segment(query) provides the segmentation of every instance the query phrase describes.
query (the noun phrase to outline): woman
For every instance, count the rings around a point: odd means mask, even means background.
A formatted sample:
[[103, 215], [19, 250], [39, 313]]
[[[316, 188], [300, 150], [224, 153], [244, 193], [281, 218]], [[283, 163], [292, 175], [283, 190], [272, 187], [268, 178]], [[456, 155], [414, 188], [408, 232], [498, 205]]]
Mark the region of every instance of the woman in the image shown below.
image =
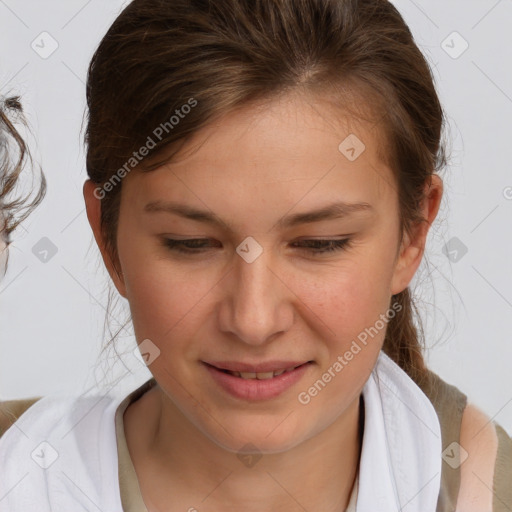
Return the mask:
[[399, 13], [387, 0], [226, 0], [222, 2], [135, 0], [123, 11], [106, 34], [92, 60], [88, 74], [87, 181], [83, 187], [88, 219], [116, 289], [129, 303], [139, 350], [154, 377], [121, 400], [110, 397], [40, 399], [0, 439], [4, 477], [0, 482], [0, 510], [202, 510], [415, 511], [494, 511], [511, 509], [512, 441], [505, 431], [468, 402], [464, 394], [427, 369], [412, 314], [413, 304], [408, 287], [422, 259], [428, 231], [438, 212], [444, 186], [438, 172], [445, 162], [441, 137], [444, 118], [430, 70]]

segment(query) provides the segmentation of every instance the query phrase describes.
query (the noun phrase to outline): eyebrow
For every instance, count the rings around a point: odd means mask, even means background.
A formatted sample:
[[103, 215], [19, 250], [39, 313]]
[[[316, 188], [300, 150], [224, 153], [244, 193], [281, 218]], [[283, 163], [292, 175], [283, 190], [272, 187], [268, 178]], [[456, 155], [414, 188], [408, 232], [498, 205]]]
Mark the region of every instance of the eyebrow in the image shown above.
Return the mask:
[[[284, 229], [304, 224], [347, 217], [355, 213], [368, 212], [375, 212], [374, 208], [368, 203], [364, 202], [354, 203], [340, 202], [336, 202], [327, 205], [319, 209], [301, 213], [297, 213], [285, 216], [276, 222], [277, 228]], [[151, 213], [163, 212], [177, 215], [184, 218], [217, 226], [227, 226], [227, 224], [214, 213], [210, 211], [198, 209], [185, 204], [171, 201], [154, 201], [145, 205], [144, 212]]]

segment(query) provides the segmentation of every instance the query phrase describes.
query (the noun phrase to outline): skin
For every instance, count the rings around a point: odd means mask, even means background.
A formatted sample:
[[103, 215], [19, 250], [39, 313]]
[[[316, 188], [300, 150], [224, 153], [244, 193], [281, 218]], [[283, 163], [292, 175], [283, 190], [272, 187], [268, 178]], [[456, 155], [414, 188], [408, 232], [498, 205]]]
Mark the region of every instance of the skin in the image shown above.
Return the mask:
[[[117, 241], [121, 274], [117, 274], [99, 231], [100, 205], [90, 180], [83, 185], [88, 217], [107, 268], [120, 294], [129, 301], [137, 342], [150, 338], [161, 353], [148, 367], [159, 385], [128, 408], [124, 416], [127, 441], [146, 506], [154, 510], [249, 511], [343, 511], [347, 505], [357, 470], [361, 446], [358, 432], [359, 398], [384, 342], [384, 328], [306, 406], [298, 402], [298, 393], [305, 391], [349, 348], [353, 340], [389, 309], [391, 296], [407, 287], [421, 262], [428, 230], [438, 211], [443, 189], [441, 179], [434, 174], [430, 188], [426, 185], [422, 213], [427, 222], [418, 225], [400, 244], [398, 196], [392, 172], [378, 156], [381, 126], [338, 113], [317, 98], [290, 95], [258, 108], [254, 104], [233, 112], [204, 128], [184, 147], [177, 161], [147, 173], [134, 171], [123, 179]], [[207, 360], [266, 361], [273, 359], [314, 360], [300, 381], [277, 398], [256, 403], [235, 399], [218, 388], [201, 362]], [[369, 203], [373, 210], [278, 230], [276, 223], [286, 215], [313, 210], [338, 200]], [[144, 213], [146, 203], [175, 200], [217, 214], [225, 223], [216, 227], [163, 212]], [[183, 255], [168, 249], [161, 240], [166, 237], [187, 239], [208, 238], [211, 243], [203, 253]], [[297, 244], [310, 239], [337, 239], [350, 237], [351, 245], [337, 252], [317, 254]], [[367, 146], [364, 152], [352, 163], [337, 148], [352, 132]], [[254, 262], [248, 263], [234, 251], [247, 236], [252, 236], [264, 250]], [[253, 467], [244, 466], [236, 454], [249, 442], [263, 455]]]
[[499, 505], [504, 504], [503, 497], [498, 496], [494, 497], [493, 486], [494, 474], [498, 445], [498, 440], [495, 428], [491, 418], [473, 404], [468, 404], [464, 412], [461, 425], [460, 444], [468, 454], [460, 468], [461, 474], [461, 481], [456, 512], [493, 512], [493, 501]]

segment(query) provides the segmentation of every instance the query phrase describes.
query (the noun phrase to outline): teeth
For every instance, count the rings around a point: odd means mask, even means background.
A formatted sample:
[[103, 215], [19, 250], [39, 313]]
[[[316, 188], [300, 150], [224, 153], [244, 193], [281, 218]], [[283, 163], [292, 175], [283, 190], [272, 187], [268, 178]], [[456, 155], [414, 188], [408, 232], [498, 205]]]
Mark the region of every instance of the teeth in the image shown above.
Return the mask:
[[234, 372], [234, 373], [239, 375], [236, 375], [245, 379], [254, 379], [258, 376], [257, 375], [256, 373], [244, 372]]
[[245, 379], [253, 379], [264, 380], [273, 378], [283, 374], [283, 373], [293, 371], [296, 367], [291, 367], [286, 369], [282, 369], [272, 372], [262, 372], [258, 373], [248, 372], [239, 372], [226, 370], [229, 374]]
[[261, 373], [256, 373], [255, 376], [258, 380], [261, 380], [270, 379], [274, 377], [274, 372], [265, 372]]

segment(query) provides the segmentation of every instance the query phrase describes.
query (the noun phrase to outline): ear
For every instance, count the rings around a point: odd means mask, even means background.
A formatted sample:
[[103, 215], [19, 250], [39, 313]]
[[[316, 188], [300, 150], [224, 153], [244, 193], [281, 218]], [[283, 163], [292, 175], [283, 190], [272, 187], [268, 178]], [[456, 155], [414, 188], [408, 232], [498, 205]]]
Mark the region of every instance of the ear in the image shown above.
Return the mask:
[[431, 183], [425, 185], [425, 192], [421, 210], [422, 216], [426, 221], [421, 222], [411, 228], [411, 234], [404, 233], [404, 237], [400, 247], [392, 280], [391, 289], [392, 295], [398, 294], [408, 286], [421, 262], [424, 252], [428, 232], [437, 215], [443, 194], [443, 183], [441, 178], [437, 175], [433, 173]]
[[126, 298], [126, 289], [122, 272], [117, 269], [113, 262], [112, 256], [106, 246], [104, 238], [101, 229], [101, 200], [105, 192], [100, 188], [92, 180], [88, 180], [84, 183], [83, 192], [88, 220], [91, 227], [105, 265], [119, 293]]

